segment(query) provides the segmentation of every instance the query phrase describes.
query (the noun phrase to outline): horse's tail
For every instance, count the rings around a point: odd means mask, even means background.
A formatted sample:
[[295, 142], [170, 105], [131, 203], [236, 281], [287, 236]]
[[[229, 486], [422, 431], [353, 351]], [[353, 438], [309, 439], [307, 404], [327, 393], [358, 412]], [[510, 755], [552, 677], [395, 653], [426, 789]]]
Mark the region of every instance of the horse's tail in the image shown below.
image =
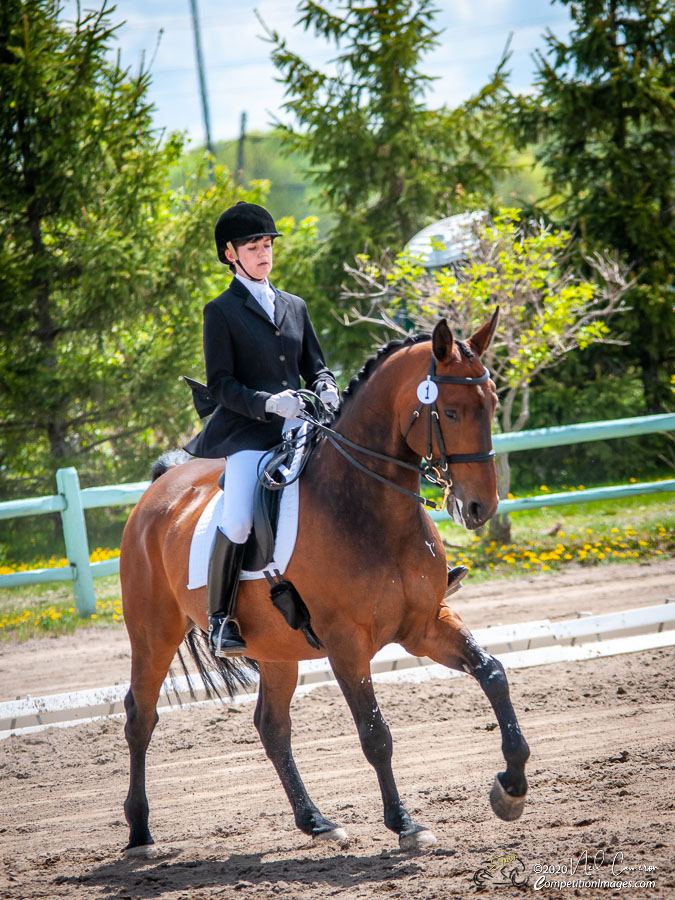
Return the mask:
[[192, 458], [185, 450], [179, 449], [164, 452], [152, 465], [150, 471], [151, 481], [154, 482], [170, 468], [183, 464]]
[[[186, 634], [183, 643], [178, 649], [177, 654], [180, 665], [187, 681], [189, 693], [193, 701], [197, 699], [193, 679], [195, 675], [188, 670], [185, 657], [182, 651], [184, 644], [202, 682], [207, 698], [225, 700], [223, 689], [229, 698], [233, 699], [240, 689], [247, 689], [254, 683], [258, 667], [256, 661], [246, 658], [216, 658], [208, 651], [207, 640], [200, 628], [193, 624]], [[172, 671], [168, 675], [174, 681], [173, 688], [178, 697], [179, 693]]]

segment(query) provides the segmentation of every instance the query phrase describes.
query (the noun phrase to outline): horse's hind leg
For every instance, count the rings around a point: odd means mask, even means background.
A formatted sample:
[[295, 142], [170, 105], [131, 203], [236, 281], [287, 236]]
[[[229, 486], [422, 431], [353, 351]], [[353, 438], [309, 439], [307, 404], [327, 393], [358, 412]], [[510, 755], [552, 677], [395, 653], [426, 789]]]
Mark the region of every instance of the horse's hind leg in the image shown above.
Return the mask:
[[414, 822], [401, 801], [395, 781], [391, 764], [392, 754], [392, 741], [389, 728], [379, 708], [372, 684], [369, 658], [364, 656], [359, 665], [356, 659], [356, 654], [352, 652], [347, 659], [339, 660], [331, 655], [331, 665], [353, 715], [364, 755], [376, 772], [383, 802], [385, 825], [399, 836], [399, 844], [402, 850], [425, 850], [436, 844], [436, 838], [427, 828]]
[[310, 799], [296, 766], [291, 749], [291, 723], [289, 707], [297, 682], [297, 663], [270, 663], [261, 662], [259, 695], [254, 717], [254, 721], [267, 755], [275, 767], [292, 807], [296, 824], [301, 831], [317, 839], [330, 840], [347, 840], [347, 834], [344, 829], [324, 817]]
[[528, 787], [525, 775], [525, 765], [529, 757], [529, 748], [523, 736], [511, 701], [507, 678], [502, 664], [494, 657], [481, 648], [456, 614], [442, 603], [434, 627], [428, 629], [421, 643], [404, 645], [409, 652], [418, 656], [427, 656], [451, 668], [466, 672], [476, 678], [491, 704], [500, 727], [502, 739], [502, 750], [506, 763], [506, 771], [497, 773], [490, 795], [490, 801], [495, 814], [505, 820], [515, 820], [522, 814]]
[[125, 850], [126, 855], [149, 855], [148, 846], [155, 844], [148, 827], [149, 807], [146, 794], [145, 777], [146, 752], [158, 718], [156, 706], [160, 690], [176, 651], [185, 633], [185, 619], [177, 610], [171, 621], [166, 617], [161, 624], [161, 633], [153, 634], [147, 624], [139, 623], [139, 627], [135, 627], [135, 617], [125, 606], [125, 619], [129, 633], [132, 650], [132, 671], [130, 688], [125, 698], [126, 720], [125, 733], [130, 755], [130, 780], [128, 794], [124, 804], [125, 816], [130, 827], [129, 842]]

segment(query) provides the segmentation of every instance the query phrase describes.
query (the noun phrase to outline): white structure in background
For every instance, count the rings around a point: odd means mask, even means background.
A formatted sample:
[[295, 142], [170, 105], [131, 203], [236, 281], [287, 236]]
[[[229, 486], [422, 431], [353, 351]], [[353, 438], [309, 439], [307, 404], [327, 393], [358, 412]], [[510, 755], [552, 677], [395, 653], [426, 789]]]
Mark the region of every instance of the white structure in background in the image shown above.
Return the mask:
[[438, 268], [451, 265], [468, 258], [478, 248], [477, 230], [490, 219], [486, 211], [480, 210], [470, 213], [464, 213], [448, 217], [431, 224], [416, 234], [406, 245], [406, 251], [416, 258], [421, 260], [425, 268]]

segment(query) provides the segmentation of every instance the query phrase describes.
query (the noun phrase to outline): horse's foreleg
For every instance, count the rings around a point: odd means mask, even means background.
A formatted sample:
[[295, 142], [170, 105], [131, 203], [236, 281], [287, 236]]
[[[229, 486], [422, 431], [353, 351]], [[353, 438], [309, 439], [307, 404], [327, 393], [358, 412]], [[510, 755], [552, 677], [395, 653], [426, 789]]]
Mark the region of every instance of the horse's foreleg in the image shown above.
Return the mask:
[[525, 765], [529, 757], [529, 748], [523, 736], [511, 701], [507, 677], [502, 664], [494, 657], [481, 648], [456, 614], [448, 607], [442, 604], [434, 626], [419, 643], [405, 647], [416, 656], [427, 656], [451, 668], [466, 672], [476, 678], [491, 704], [501, 731], [502, 741], [502, 750], [506, 763], [506, 771], [497, 773], [490, 795], [490, 801], [495, 814], [506, 821], [519, 818], [523, 810], [528, 786], [525, 774]]
[[518, 819], [521, 815], [524, 807], [528, 786], [524, 768], [530, 754], [529, 747], [523, 736], [511, 701], [507, 677], [501, 662], [481, 648], [471, 636], [466, 641], [465, 654], [469, 672], [476, 678], [491, 704], [500, 727], [502, 738], [502, 752], [506, 762], [506, 770], [497, 774], [490, 793], [490, 802], [496, 815], [507, 821]]
[[331, 664], [354, 718], [364, 755], [376, 772], [383, 802], [385, 825], [399, 836], [399, 844], [402, 850], [423, 850], [436, 843], [436, 839], [428, 829], [414, 822], [401, 801], [395, 781], [391, 764], [392, 754], [392, 740], [389, 728], [378, 706], [371, 679], [369, 660], [364, 660], [360, 666], [354, 665], [354, 660], [341, 662], [331, 656]]
[[162, 684], [182, 636], [178, 640], [162, 646], [161, 650], [148, 646], [146, 641], [135, 643], [132, 634], [132, 669], [131, 686], [125, 698], [126, 720], [125, 733], [130, 755], [130, 778], [128, 794], [124, 804], [125, 816], [129, 826], [129, 842], [125, 850], [125, 855], [149, 855], [148, 847], [154, 844], [148, 825], [149, 807], [146, 794], [145, 767], [147, 749], [158, 718], [156, 706]]
[[294, 760], [291, 748], [291, 720], [289, 710], [291, 701], [297, 682], [298, 667], [296, 662], [280, 663], [260, 662], [260, 686], [254, 721], [267, 755], [274, 766], [290, 802], [297, 826], [303, 833], [322, 840], [347, 840], [347, 834], [344, 829], [324, 817], [309, 797]]

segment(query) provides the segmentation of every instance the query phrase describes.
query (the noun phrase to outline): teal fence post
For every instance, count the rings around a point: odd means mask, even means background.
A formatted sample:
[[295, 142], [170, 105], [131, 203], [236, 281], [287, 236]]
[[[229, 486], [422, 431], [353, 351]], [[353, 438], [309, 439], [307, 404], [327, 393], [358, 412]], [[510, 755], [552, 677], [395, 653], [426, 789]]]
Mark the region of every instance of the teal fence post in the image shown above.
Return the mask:
[[65, 509], [61, 511], [66, 552], [69, 563], [73, 570], [73, 589], [78, 613], [82, 616], [91, 616], [96, 611], [96, 603], [93, 578], [90, 566], [87, 532], [78, 474], [74, 467], [57, 470], [56, 477], [58, 492], [65, 500]]

